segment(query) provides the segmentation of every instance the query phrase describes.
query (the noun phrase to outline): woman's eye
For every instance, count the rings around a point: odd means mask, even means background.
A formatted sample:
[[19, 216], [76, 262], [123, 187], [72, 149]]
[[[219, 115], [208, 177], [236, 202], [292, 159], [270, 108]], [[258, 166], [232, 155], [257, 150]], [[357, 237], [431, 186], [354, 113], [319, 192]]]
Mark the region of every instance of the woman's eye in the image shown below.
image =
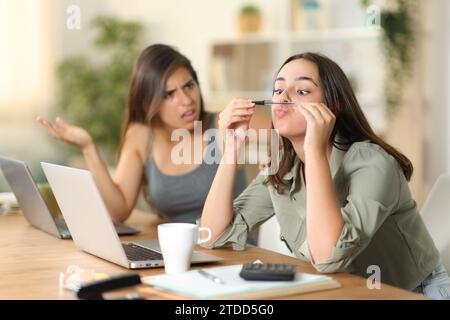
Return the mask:
[[184, 90], [190, 90], [194, 88], [195, 86], [195, 82], [193, 81], [191, 81], [187, 83], [184, 86]]
[[274, 95], [278, 95], [282, 94], [283, 90], [281, 89], [274, 89], [273, 92]]
[[310, 93], [308, 92], [310, 91], [302, 90], [297, 90], [297, 93], [302, 96], [304, 96]]
[[166, 92], [164, 96], [164, 98], [168, 99], [173, 97], [174, 96], [174, 92], [172, 91], [168, 92]]

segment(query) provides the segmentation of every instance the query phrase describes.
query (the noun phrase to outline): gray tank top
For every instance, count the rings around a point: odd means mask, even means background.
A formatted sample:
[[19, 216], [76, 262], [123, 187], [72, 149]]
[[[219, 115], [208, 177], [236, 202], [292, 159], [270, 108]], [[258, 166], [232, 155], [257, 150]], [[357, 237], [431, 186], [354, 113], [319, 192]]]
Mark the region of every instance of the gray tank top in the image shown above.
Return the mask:
[[[148, 190], [149, 196], [153, 204], [165, 219], [175, 222], [183, 222], [194, 223], [201, 215], [205, 201], [219, 165], [218, 163], [207, 164], [203, 158], [201, 164], [191, 171], [185, 174], [179, 175], [167, 175], [161, 172], [155, 164], [152, 157], [147, 164], [146, 169], [149, 189]], [[234, 192], [234, 198], [238, 196], [247, 186], [247, 181], [244, 169], [241, 167], [238, 171], [235, 181]], [[215, 150], [219, 150], [216, 140], [211, 138], [207, 148], [214, 146]], [[214, 114], [211, 114], [210, 119], [209, 128], [214, 128]]]

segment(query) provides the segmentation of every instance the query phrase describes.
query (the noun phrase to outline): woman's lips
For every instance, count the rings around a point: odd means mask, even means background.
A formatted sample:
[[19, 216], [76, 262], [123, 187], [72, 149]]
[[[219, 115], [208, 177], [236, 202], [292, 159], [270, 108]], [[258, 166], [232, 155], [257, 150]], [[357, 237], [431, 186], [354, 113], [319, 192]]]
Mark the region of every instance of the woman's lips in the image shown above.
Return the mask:
[[288, 112], [288, 107], [278, 105], [274, 107], [274, 114], [275, 114], [277, 118], [281, 118], [285, 116]]
[[196, 118], [196, 114], [195, 110], [191, 110], [191, 111], [186, 112], [182, 115], [182, 119], [186, 121], [187, 122], [191, 122], [195, 120]]

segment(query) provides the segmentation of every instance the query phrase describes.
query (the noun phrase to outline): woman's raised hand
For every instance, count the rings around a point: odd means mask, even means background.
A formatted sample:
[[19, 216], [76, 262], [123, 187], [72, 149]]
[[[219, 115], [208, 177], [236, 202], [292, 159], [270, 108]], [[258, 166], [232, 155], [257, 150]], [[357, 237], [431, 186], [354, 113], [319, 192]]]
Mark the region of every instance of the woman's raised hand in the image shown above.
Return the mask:
[[79, 127], [73, 126], [67, 123], [61, 118], [56, 118], [56, 123], [52, 124], [45, 119], [39, 116], [36, 120], [44, 126], [53, 137], [60, 140], [74, 145], [82, 151], [93, 144], [93, 140], [89, 134], [85, 129]]
[[230, 138], [230, 134], [237, 138], [241, 141], [245, 141], [245, 135], [249, 127], [250, 120], [253, 115], [255, 111], [255, 104], [249, 100], [244, 99], [234, 98], [229, 104], [219, 115], [219, 128], [222, 132], [226, 130], [227, 132], [226, 136]]
[[255, 104], [250, 100], [235, 98], [229, 104], [219, 115], [219, 129], [240, 129], [247, 130], [252, 116], [255, 111]]
[[329, 143], [329, 139], [335, 125], [336, 117], [326, 105], [322, 103], [302, 103], [297, 108], [305, 117], [307, 124], [306, 134], [304, 143], [305, 153], [309, 151], [326, 151]]

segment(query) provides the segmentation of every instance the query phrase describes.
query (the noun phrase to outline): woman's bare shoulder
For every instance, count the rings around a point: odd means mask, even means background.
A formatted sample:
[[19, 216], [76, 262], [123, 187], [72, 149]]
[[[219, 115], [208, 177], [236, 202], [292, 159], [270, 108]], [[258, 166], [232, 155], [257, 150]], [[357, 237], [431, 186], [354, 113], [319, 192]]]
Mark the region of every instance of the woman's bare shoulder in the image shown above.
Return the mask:
[[143, 138], [148, 137], [150, 134], [150, 128], [147, 124], [140, 123], [134, 122], [136, 123], [131, 123], [127, 129], [126, 134], [126, 138], [139, 138], [137, 137]]
[[136, 150], [143, 159], [145, 159], [147, 152], [150, 139], [150, 128], [148, 125], [140, 123], [131, 123], [127, 129], [125, 134], [124, 143], [124, 147], [130, 148]]

